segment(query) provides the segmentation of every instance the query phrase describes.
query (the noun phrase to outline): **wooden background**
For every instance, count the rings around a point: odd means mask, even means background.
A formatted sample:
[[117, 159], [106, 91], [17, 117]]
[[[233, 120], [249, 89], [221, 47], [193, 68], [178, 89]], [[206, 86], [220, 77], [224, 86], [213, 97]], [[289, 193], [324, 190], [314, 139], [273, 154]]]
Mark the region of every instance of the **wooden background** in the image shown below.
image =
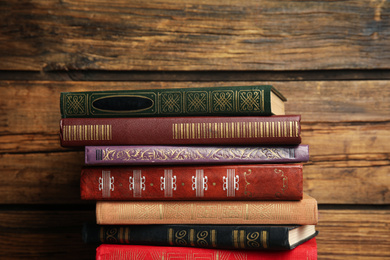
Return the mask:
[[339, 1], [298, 1], [218, 0], [214, 1], [186, 0], [112, 1], [106, 0], [70, 1], [38, 0], [0, 0], [0, 7], [0, 201], [0, 259], [94, 259], [95, 247], [81, 242], [81, 226], [84, 221], [94, 221], [94, 203], [79, 200], [79, 176], [84, 154], [81, 150], [61, 148], [59, 144], [59, 94], [64, 91], [226, 86], [271, 83], [288, 98], [287, 114], [302, 114], [303, 144], [310, 144], [310, 162], [304, 166], [304, 190], [318, 200], [320, 212], [318, 244], [318, 259], [390, 259], [390, 1], [383, 0]]

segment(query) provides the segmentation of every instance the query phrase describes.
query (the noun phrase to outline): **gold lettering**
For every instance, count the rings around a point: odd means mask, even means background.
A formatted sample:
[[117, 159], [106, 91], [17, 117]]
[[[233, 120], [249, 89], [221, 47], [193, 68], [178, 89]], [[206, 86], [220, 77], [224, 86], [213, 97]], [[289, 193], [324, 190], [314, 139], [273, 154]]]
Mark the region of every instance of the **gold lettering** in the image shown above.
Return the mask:
[[295, 136], [298, 137], [298, 123], [299, 122], [295, 121], [295, 126], [296, 132]]

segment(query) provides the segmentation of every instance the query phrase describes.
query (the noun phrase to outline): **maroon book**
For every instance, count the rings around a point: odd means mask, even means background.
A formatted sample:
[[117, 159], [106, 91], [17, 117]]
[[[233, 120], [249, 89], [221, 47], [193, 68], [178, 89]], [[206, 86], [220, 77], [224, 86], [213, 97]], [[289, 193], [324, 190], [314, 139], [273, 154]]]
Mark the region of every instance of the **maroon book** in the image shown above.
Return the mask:
[[227, 145], [296, 145], [301, 143], [300, 115], [290, 115], [288, 116], [275, 116], [229, 117], [167, 117], [135, 118], [67, 118], [61, 119], [60, 126], [61, 146], [121, 145], [204, 145], [208, 144]]
[[180, 166], [171, 166], [105, 167], [86, 167], [82, 169], [80, 186], [81, 190], [81, 198], [85, 200], [199, 200], [301, 200], [303, 196], [303, 183], [302, 164], [251, 164], [246, 165]]

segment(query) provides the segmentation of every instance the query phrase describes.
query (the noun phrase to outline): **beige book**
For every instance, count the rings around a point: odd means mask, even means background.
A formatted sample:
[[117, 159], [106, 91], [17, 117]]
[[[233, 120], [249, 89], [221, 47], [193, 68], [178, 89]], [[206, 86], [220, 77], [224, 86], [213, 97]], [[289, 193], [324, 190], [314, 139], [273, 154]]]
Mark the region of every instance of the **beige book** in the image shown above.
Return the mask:
[[289, 224], [312, 225], [317, 224], [318, 218], [318, 214], [317, 201], [305, 193], [303, 199], [299, 201], [98, 201], [96, 205], [96, 212], [97, 224]]

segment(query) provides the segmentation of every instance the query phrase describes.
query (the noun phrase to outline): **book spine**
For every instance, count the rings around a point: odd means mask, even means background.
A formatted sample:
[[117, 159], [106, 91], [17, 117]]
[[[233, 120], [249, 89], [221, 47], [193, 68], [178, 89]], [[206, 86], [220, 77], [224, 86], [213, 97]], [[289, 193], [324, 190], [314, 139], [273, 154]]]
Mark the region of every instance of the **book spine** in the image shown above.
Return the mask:
[[65, 92], [61, 93], [60, 104], [62, 118], [110, 117], [180, 116], [193, 115], [199, 116], [216, 115], [220, 116], [265, 115], [271, 115], [270, 99], [271, 91], [274, 91], [283, 101], [287, 100], [271, 86], [265, 85], [260, 86], [223, 87], [205, 88], [186, 88], [166, 89], [111, 91], [81, 92]]
[[137, 260], [141, 259], [145, 260], [168, 259], [191, 259], [214, 260], [235, 260], [239, 259], [252, 260], [256, 260], [260, 259], [265, 260], [295, 260], [299, 259], [312, 260], [317, 260], [317, 247], [315, 237], [307, 242], [298, 247], [293, 250], [285, 251], [270, 251], [230, 250], [208, 249], [203, 248], [181, 247], [150, 246], [138, 245], [113, 245], [105, 244], [101, 245], [97, 248], [96, 257], [97, 260], [112, 260], [116, 259], [127, 260]]
[[167, 246], [183, 246], [204, 248], [225, 249], [269, 250], [287, 250], [291, 249], [289, 243], [289, 229], [292, 227], [284, 226], [250, 226], [220, 225], [126, 225], [105, 225], [85, 224], [83, 227], [83, 239], [85, 243], [120, 244], [152, 245]]
[[139, 201], [148, 200], [298, 200], [302, 199], [303, 190], [302, 185], [303, 180], [302, 171], [302, 165], [289, 164], [285, 165], [278, 164], [272, 165], [250, 164], [249, 165], [191, 166], [172, 166], [162, 167], [158, 166], [120, 167], [87, 167], [83, 168], [80, 182], [81, 198], [85, 200], [135, 200]]
[[69, 118], [61, 119], [60, 124], [60, 137], [62, 146], [82, 146], [105, 145], [221, 145], [297, 145], [301, 143], [301, 137], [300, 116], [288, 115], [290, 116], [246, 117], [163, 117], [141, 118]]
[[304, 197], [301, 201], [98, 201], [96, 204], [96, 216], [97, 224], [105, 224], [109, 225], [113, 224], [122, 225], [149, 224], [235, 224], [239, 225], [252, 224], [281, 224], [316, 225], [318, 220], [317, 205], [316, 199]]
[[242, 147], [234, 146], [221, 146], [217, 147], [201, 146], [85, 146], [85, 165], [148, 165], [157, 164], [161, 165], [172, 164], [235, 164], [250, 163], [254, 164], [259, 163], [290, 163], [305, 162], [309, 160], [309, 152], [308, 145], [301, 145], [297, 146], [259, 146], [261, 147], [251, 146]]

